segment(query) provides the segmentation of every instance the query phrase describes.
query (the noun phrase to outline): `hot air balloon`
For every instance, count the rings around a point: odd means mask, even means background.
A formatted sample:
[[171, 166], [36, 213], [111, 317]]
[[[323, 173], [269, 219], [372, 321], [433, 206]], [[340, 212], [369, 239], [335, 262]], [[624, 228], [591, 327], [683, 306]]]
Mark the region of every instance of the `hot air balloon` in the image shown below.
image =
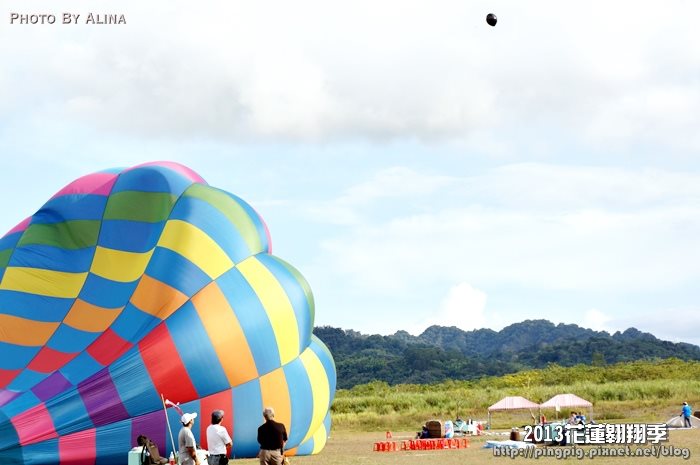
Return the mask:
[[[232, 432], [234, 457], [254, 457], [258, 450], [256, 435], [264, 406], [271, 405], [288, 430], [290, 454], [317, 454], [324, 446], [330, 431], [330, 407], [336, 387], [336, 371], [330, 351], [312, 333], [315, 311], [311, 288], [296, 268], [272, 254], [266, 224], [253, 208], [235, 195], [208, 185], [198, 174], [183, 165], [159, 161], [125, 169], [113, 169], [91, 174], [72, 182], [47, 201], [41, 209], [0, 238], [0, 464], [122, 464], [141, 433], [155, 440], [166, 458], [173, 449], [168, 425], [179, 426], [179, 412], [164, 408], [163, 398], [206, 419], [215, 408], [227, 411], [223, 424]], [[206, 448], [206, 420], [194, 426], [196, 440]]]
[[497, 24], [497, 17], [495, 14], [491, 13], [490, 13], [486, 15], [486, 20], [489, 25], [493, 27], [494, 26]]

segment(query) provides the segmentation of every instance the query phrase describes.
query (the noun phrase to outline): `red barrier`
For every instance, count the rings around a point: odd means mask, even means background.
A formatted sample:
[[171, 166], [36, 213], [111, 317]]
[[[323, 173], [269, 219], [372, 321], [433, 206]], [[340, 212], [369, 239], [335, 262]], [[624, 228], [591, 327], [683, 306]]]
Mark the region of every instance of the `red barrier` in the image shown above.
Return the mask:
[[374, 442], [374, 451], [388, 452], [393, 451], [436, 450], [469, 448], [469, 440], [465, 438], [436, 438], [432, 439], [422, 439], [395, 441]]

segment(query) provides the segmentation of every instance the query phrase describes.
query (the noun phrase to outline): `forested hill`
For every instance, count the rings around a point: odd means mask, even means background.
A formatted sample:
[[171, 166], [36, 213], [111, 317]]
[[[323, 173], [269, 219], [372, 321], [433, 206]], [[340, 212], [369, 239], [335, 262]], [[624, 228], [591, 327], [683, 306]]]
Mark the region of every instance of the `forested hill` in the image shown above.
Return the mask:
[[648, 333], [641, 332], [634, 328], [612, 334], [564, 324], [555, 325], [547, 320], [527, 320], [496, 331], [488, 329], [465, 331], [455, 327], [430, 326], [418, 337], [401, 330], [391, 336], [369, 335], [327, 326], [315, 328], [314, 333], [325, 342], [333, 354], [338, 372], [338, 387], [345, 388], [375, 380], [382, 380], [391, 384], [406, 383], [429, 383], [451, 379], [474, 379], [487, 375], [500, 375], [530, 368], [541, 368], [553, 363], [563, 366], [582, 364], [602, 365], [625, 361], [668, 358], [673, 357], [685, 360], [700, 360], [700, 347], [691, 344], [663, 341]]

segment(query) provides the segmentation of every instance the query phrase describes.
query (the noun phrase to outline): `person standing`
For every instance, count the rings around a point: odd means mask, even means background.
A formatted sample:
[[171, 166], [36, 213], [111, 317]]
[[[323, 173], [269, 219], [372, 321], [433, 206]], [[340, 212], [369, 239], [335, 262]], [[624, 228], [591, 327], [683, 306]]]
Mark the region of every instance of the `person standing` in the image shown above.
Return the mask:
[[179, 461], [180, 465], [200, 465], [199, 459], [196, 453], [197, 450], [196, 443], [192, 430], [197, 413], [184, 413], [181, 418], [182, 427], [178, 435]]
[[266, 407], [263, 411], [263, 416], [265, 421], [258, 429], [257, 440], [260, 445], [259, 461], [261, 465], [282, 465], [284, 460], [284, 446], [288, 438], [286, 429], [284, 424], [274, 421], [274, 410], [270, 407]]
[[209, 465], [226, 465], [228, 462], [228, 451], [232, 444], [232, 440], [225, 427], [221, 425], [224, 414], [224, 410], [214, 410], [211, 415], [211, 423], [207, 428], [206, 432], [209, 455], [208, 462]]
[[681, 414], [683, 418], [684, 422], [684, 427], [688, 427], [688, 428], [692, 427], [691, 419], [692, 411], [691, 407], [689, 406], [687, 402], [683, 402], [682, 406], [682, 410]]

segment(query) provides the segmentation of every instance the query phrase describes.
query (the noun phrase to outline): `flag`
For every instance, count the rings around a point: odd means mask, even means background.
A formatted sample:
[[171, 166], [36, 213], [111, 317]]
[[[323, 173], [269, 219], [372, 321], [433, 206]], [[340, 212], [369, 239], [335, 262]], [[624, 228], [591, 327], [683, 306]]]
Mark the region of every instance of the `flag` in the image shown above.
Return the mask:
[[173, 407], [177, 410], [180, 415], [182, 415], [184, 414], [183, 410], [179, 407], [179, 401], [178, 403], [174, 403], [171, 401], [167, 399], [166, 398], [164, 402], [167, 407], [173, 406], [171, 407]]

